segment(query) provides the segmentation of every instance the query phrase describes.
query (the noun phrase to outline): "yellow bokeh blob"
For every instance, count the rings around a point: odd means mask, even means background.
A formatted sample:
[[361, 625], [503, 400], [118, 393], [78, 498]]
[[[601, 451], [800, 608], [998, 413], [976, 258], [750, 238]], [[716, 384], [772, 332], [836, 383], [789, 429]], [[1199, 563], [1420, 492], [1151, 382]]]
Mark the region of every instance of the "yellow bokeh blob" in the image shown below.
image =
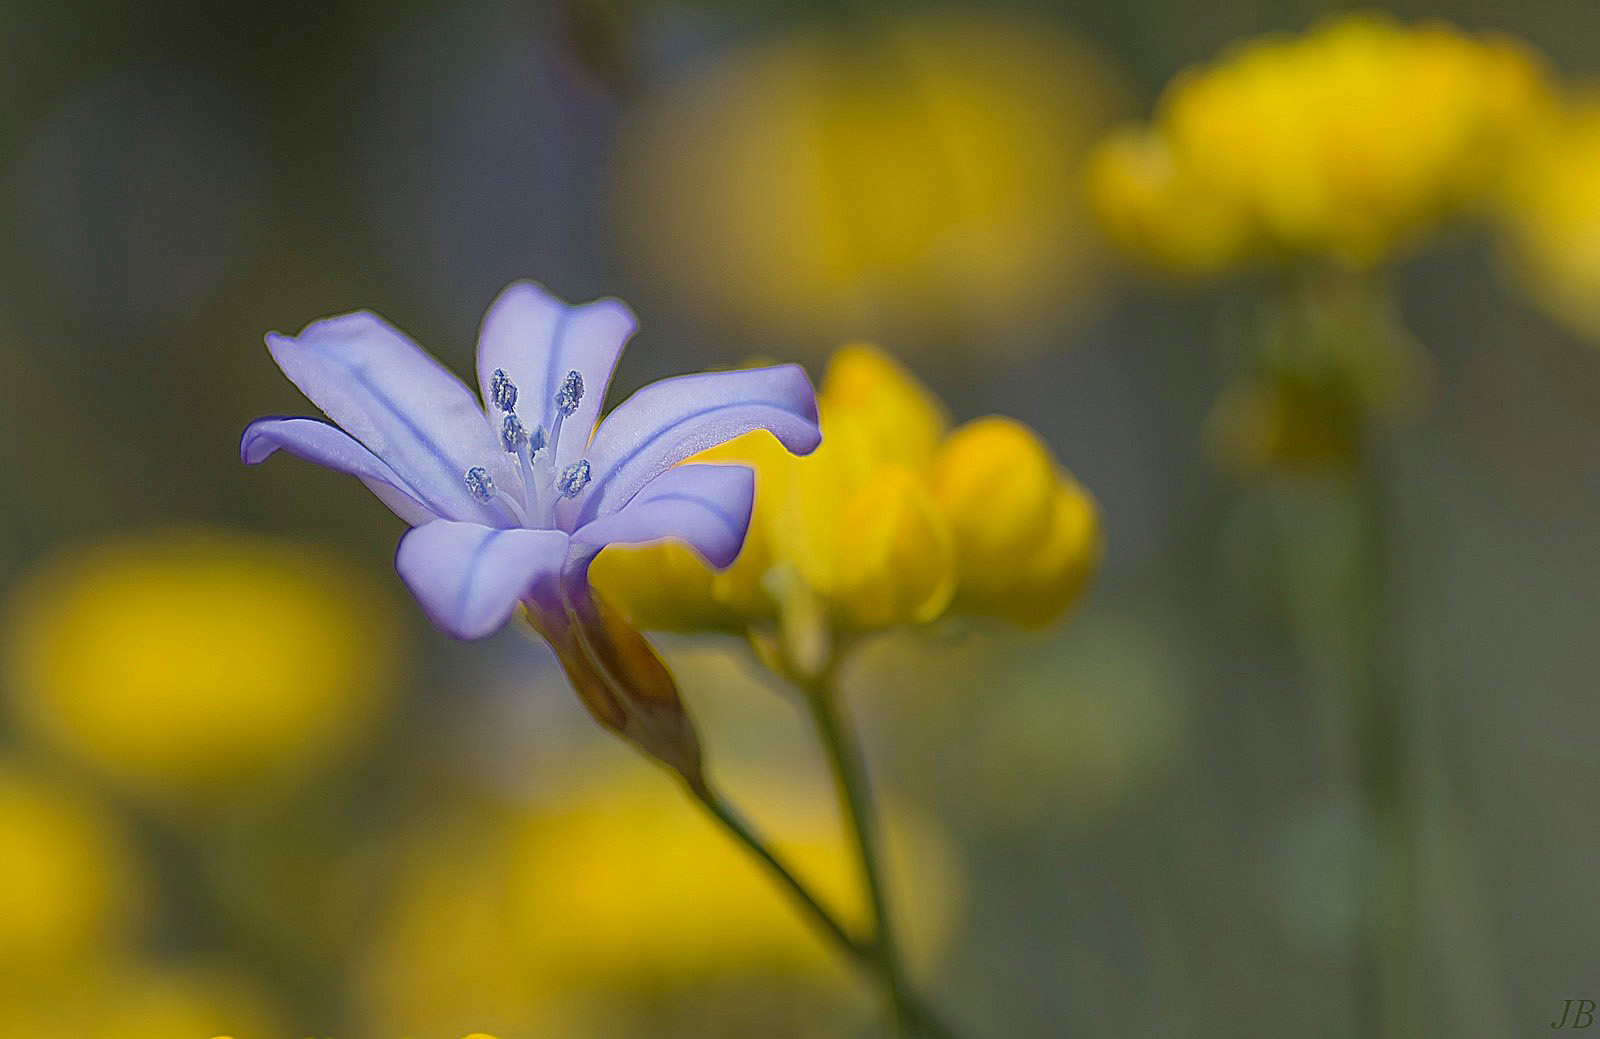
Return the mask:
[[1512, 183], [1505, 215], [1507, 255], [1522, 287], [1560, 321], [1584, 336], [1600, 339], [1600, 96], [1590, 95], [1575, 99], [1551, 126], [1549, 132], [1524, 154]]
[[14, 762], [0, 762], [0, 979], [34, 979], [51, 976], [126, 946], [138, 917], [142, 891], [134, 855], [115, 819], [86, 794], [28, 771]]
[[169, 532], [112, 541], [51, 559], [19, 585], [7, 604], [4, 659], [7, 682], [17, 712], [28, 727], [135, 793], [163, 799], [202, 800], [260, 781], [285, 778], [346, 746], [373, 717], [393, 688], [399, 644], [388, 602], [352, 570], [322, 555], [276, 540], [213, 532]]
[[1437, 21], [1407, 25], [1378, 12], [1332, 16], [1302, 35], [1264, 35], [1234, 47], [1210, 63], [1185, 71], [1171, 82], [1149, 125], [1123, 128], [1106, 137], [1090, 165], [1088, 192], [1107, 231], [1133, 256], [1180, 274], [1207, 274], [1244, 263], [1314, 257], [1361, 269], [1376, 265], [1429, 232], [1448, 216], [1493, 205], [1516, 155], [1549, 119], [1554, 99], [1542, 60], [1524, 45], [1503, 36], [1469, 33]]
[[[467, 1020], [490, 1023], [498, 1034], [608, 1035], [627, 1029], [605, 1024], [612, 1005], [683, 991], [699, 1006], [706, 983], [764, 998], [836, 1004], [853, 996], [852, 974], [754, 860], [648, 765], [618, 768], [612, 762], [603, 775], [570, 774], [570, 788], [533, 806], [497, 808], [454, 829], [435, 827], [398, 859], [397, 880], [363, 969], [360, 991], [367, 1023], [375, 1033], [449, 1034]], [[780, 851], [827, 903], [857, 928], [866, 916], [852, 852], [823, 792], [769, 775], [735, 783]], [[908, 944], [923, 962], [940, 952], [956, 923], [962, 877], [940, 834], [890, 807], [889, 850]]]
[[1092, 296], [1097, 254], [1079, 183], [1084, 154], [1120, 106], [1121, 83], [1104, 58], [1059, 24], [1037, 16], [968, 11], [883, 15], [851, 21], [848, 32], [819, 27], [732, 51], [666, 88], [643, 105], [622, 131], [615, 168], [619, 227], [628, 253], [668, 298], [764, 327], [780, 324], [815, 338], [854, 334], [914, 336], [972, 326], [1015, 328], [1072, 310]]

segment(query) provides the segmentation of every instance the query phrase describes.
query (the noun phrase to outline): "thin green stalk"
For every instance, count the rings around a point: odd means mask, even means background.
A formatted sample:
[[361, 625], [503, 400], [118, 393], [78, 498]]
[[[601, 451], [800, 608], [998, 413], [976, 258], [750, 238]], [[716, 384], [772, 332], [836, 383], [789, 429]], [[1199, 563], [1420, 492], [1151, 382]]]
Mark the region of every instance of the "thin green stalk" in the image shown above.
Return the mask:
[[[859, 967], [880, 976], [883, 972], [883, 959], [875, 943], [864, 941], [854, 936], [720, 794], [703, 781], [686, 785], [691, 794], [724, 829], [760, 861], [801, 908], [813, 925]], [[955, 1039], [954, 1033], [911, 993], [905, 993], [902, 1008], [905, 1020], [917, 1033], [932, 1039]]]
[[1410, 722], [1398, 642], [1400, 625], [1394, 595], [1381, 460], [1369, 433], [1360, 458], [1359, 480], [1365, 519], [1361, 604], [1358, 608], [1362, 671], [1352, 701], [1358, 787], [1373, 828], [1376, 855], [1363, 874], [1365, 955], [1358, 971], [1358, 984], [1366, 991], [1366, 1034], [1396, 1039], [1414, 1035], [1417, 1021], [1413, 987], [1417, 969], [1416, 821], [1411, 787]]
[[706, 784], [687, 783], [690, 792], [724, 829], [765, 865], [817, 928], [859, 965], [874, 967], [878, 956], [872, 946], [855, 938], [752, 829], [728, 802]]
[[835, 780], [845, 824], [852, 832], [872, 910], [880, 968], [891, 1003], [897, 1035], [913, 1035], [916, 1023], [910, 1010], [909, 989], [887, 901], [887, 886], [879, 853], [880, 827], [865, 771], [864, 757], [851, 729], [841, 716], [831, 674], [826, 674], [807, 684], [806, 696]]

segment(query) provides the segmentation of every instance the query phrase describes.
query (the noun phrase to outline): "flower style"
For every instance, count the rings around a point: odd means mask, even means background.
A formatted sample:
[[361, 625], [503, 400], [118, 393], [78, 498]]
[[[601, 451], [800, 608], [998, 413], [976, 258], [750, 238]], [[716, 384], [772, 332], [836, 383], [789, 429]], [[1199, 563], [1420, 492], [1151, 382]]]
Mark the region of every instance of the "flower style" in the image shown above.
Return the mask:
[[412, 528], [400, 541], [395, 567], [435, 626], [460, 639], [481, 639], [502, 627], [521, 603], [534, 628], [551, 643], [582, 699], [599, 720], [682, 770], [698, 770], [698, 750], [667, 672], [644, 640], [595, 597], [587, 579], [591, 561], [608, 544], [680, 539], [713, 567], [729, 566], [742, 546], [753, 504], [754, 476], [746, 466], [676, 464], [695, 453], [754, 430], [768, 430], [790, 451], [807, 454], [820, 442], [814, 393], [804, 371], [792, 365], [668, 378], [643, 388], [599, 422], [600, 407], [620, 352], [637, 325], [631, 311], [615, 300], [568, 306], [532, 283], [509, 286], [491, 306], [481, 327], [477, 355], [482, 406], [467, 386], [398, 330], [368, 311], [316, 321], [295, 337], [270, 334], [266, 344], [281, 369], [335, 424], [309, 418], [264, 418], [249, 425], [241, 441], [242, 459], [255, 465], [279, 449], [358, 478]]

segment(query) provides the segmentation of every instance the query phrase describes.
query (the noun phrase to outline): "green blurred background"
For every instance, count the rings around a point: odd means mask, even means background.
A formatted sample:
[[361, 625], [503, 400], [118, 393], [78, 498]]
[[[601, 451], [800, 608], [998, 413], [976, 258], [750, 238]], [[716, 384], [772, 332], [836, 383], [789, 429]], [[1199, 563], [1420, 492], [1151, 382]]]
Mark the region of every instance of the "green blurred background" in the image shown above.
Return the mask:
[[[1211, 461], [1207, 414], [1230, 378], [1224, 340], [1254, 291], [1248, 283], [1181, 284], [1129, 270], [1101, 242], [1076, 176], [1095, 135], [1122, 118], [1144, 118], [1169, 77], [1243, 36], [1304, 27], [1327, 10], [1313, 3], [766, 4], [569, 1], [564, 3], [70, 4], [9, 0], [0, 9], [0, 631], [0, 1036], [700, 1036], [873, 1034], [873, 1000], [658, 773], [587, 719], [542, 646], [514, 634], [463, 647], [429, 629], [390, 567], [400, 524], [352, 482], [298, 464], [239, 465], [238, 433], [256, 415], [307, 410], [261, 347], [261, 334], [360, 307], [377, 309], [459, 371], [469, 371], [478, 317], [504, 283], [532, 276], [570, 300], [619, 295], [642, 317], [617, 387], [761, 354], [818, 364], [842, 340], [870, 337], [910, 366], [964, 418], [998, 411], [1030, 423], [1101, 503], [1108, 555], [1086, 603], [1042, 635], [949, 625], [875, 640], [845, 679], [894, 822], [900, 916], [922, 984], [972, 1036], [1345, 1036], [1358, 1030], [1359, 878], [1372, 846], [1341, 702], [1352, 654], [1344, 583], [1361, 511], [1340, 479], [1235, 480]], [[1599, 644], [1600, 352], [1528, 302], [1485, 233], [1448, 231], [1395, 265], [1402, 319], [1431, 357], [1428, 402], [1380, 434], [1389, 570], [1380, 620], [1397, 716], [1409, 736], [1418, 892], [1410, 974], [1425, 1035], [1505, 1037], [1546, 1030], [1569, 998], [1591, 998], [1600, 951], [1600, 870]], [[732, 639], [662, 640], [727, 788], [831, 891], [850, 887], [820, 760], [793, 706]], [[1600, 13], [1587, 4], [1467, 0], [1390, 9], [1518, 35], [1574, 82], [1600, 62]], [[946, 240], [946, 191], [987, 220], [988, 235]], [[962, 107], [974, 83], [1001, 93], [998, 107]], [[920, 103], [952, 118], [917, 124]]]

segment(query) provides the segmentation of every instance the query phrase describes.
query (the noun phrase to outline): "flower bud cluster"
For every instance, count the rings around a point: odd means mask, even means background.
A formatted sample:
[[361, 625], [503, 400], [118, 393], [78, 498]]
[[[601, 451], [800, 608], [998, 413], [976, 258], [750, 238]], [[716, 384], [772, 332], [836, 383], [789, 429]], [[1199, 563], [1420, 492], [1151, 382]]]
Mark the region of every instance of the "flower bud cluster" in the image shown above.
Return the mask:
[[819, 392], [823, 445], [811, 456], [796, 459], [763, 434], [743, 437], [696, 459], [751, 465], [758, 475], [755, 513], [744, 549], [730, 569], [715, 574], [680, 544], [609, 547], [594, 564], [593, 579], [612, 601], [641, 626], [672, 630], [747, 629], [817, 623], [832, 632], [858, 632], [932, 621], [951, 611], [997, 615], [1028, 625], [1046, 624], [1075, 601], [1100, 557], [1100, 531], [1096, 504], [1058, 463], [1037, 435], [1012, 419], [987, 416], [951, 430], [942, 405], [904, 369], [875, 347], [852, 343], [834, 355]]

